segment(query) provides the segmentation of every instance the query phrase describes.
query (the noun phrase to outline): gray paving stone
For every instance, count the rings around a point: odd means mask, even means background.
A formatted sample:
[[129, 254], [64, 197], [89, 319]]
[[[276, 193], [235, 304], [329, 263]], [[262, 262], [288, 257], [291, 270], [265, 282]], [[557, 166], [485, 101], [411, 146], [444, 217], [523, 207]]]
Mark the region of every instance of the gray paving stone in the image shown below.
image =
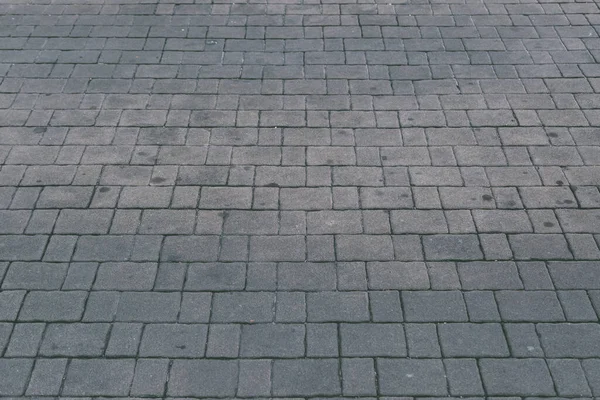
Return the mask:
[[472, 324], [441, 324], [438, 329], [443, 353], [445, 357], [504, 357], [509, 355], [508, 347], [500, 324]]
[[142, 359], [137, 361], [136, 366], [135, 373], [130, 392], [131, 395], [144, 395], [148, 396], [157, 395], [162, 395], [164, 392], [165, 383], [167, 382], [167, 377], [169, 361], [165, 359], [152, 360]]
[[4, 395], [11, 396], [16, 396], [23, 395], [30, 375], [33, 364], [33, 360], [27, 359], [4, 359], [0, 361], [0, 367], [2, 371], [0, 382], [0, 392]]
[[190, 290], [225, 291], [229, 290], [240, 290], [244, 288], [246, 269], [245, 263], [195, 263], [189, 265], [185, 283], [185, 289]]
[[41, 260], [48, 238], [47, 236], [43, 235], [28, 236], [10, 235], [0, 235], [0, 260], [13, 261], [31, 261]]
[[266, 396], [270, 394], [271, 384], [271, 360], [241, 360], [239, 364], [239, 376], [237, 394], [239, 396]]
[[545, 260], [560, 259], [573, 259], [564, 236], [553, 234], [517, 234], [515, 235], [509, 235], [509, 241], [516, 259], [524, 260], [537, 259]]
[[447, 389], [444, 369], [441, 360], [414, 360], [392, 359], [378, 359], [377, 364], [379, 375], [379, 388], [381, 393], [385, 395], [396, 396], [400, 394], [408, 395], [443, 396], [447, 394]]
[[21, 311], [19, 314], [19, 320], [26, 321], [76, 321], [80, 319], [83, 313], [86, 299], [88, 294], [86, 292], [78, 291], [60, 292], [62, 291], [49, 291], [45, 292], [39, 291], [31, 291], [25, 298]]
[[104, 263], [100, 264], [94, 283], [94, 289], [103, 290], [149, 290], [153, 288], [157, 267], [156, 263], [127, 263]]
[[337, 361], [329, 359], [306, 359], [302, 360], [276, 360], [273, 365], [272, 386], [273, 394], [277, 396], [316, 396], [337, 395], [341, 394], [341, 388], [339, 375], [339, 367]]
[[384, 290], [394, 289], [399, 290], [408, 290], [429, 289], [429, 280], [425, 263], [415, 262], [411, 263], [391, 262], [368, 262], [367, 267], [369, 289]]
[[56, 290], [60, 289], [65, 278], [67, 268], [67, 264], [61, 263], [38, 263], [34, 262], [30, 263], [17, 262], [13, 262], [8, 269], [2, 284], [2, 289], [8, 290], [13, 289], [48, 290]]
[[586, 378], [582, 367], [579, 361], [566, 359], [567, 360], [549, 360], [548, 365], [557, 389], [557, 393], [562, 396], [591, 396], [591, 391]]
[[600, 333], [596, 324], [538, 324], [537, 329], [547, 357], [560, 358], [564, 357], [573, 358], [577, 358], [594, 357], [600, 351], [597, 344], [598, 342], [596, 338]]
[[211, 321], [216, 322], [272, 322], [274, 315], [274, 305], [275, 297], [272, 293], [262, 292], [249, 293], [239, 292], [232, 292], [228, 293], [215, 293], [212, 308]]
[[42, 359], [37, 360], [28, 385], [26, 393], [28, 395], [45, 395], [54, 396], [59, 394], [63, 380], [63, 376], [67, 365], [67, 359]]
[[423, 245], [426, 259], [431, 260], [475, 260], [482, 259], [483, 255], [480, 248], [479, 241], [476, 235], [431, 235], [423, 237]]
[[279, 263], [277, 272], [278, 276], [278, 288], [281, 290], [304, 290], [308, 291], [329, 290], [336, 290], [336, 266], [332, 263]]
[[167, 394], [177, 396], [232, 396], [235, 394], [238, 371], [237, 363], [234, 361], [220, 360], [178, 360], [173, 363], [170, 372]]
[[139, 352], [139, 356], [144, 357], [191, 358], [198, 358], [204, 355], [207, 333], [207, 329], [206, 325], [194, 324], [150, 324], [145, 327], [141, 341]]
[[564, 315], [556, 294], [552, 292], [544, 291], [501, 291], [496, 294], [496, 298], [502, 319], [506, 321], [517, 321], [521, 322], [538, 321], [564, 321]]
[[599, 264], [595, 262], [576, 261], [578, 262], [549, 262], [547, 266], [555, 286], [559, 289], [594, 289], [600, 286], [600, 276], [597, 268]]
[[181, 296], [179, 293], [163, 293], [141, 292], [124, 292], [119, 299], [116, 317], [117, 321], [138, 322], [175, 322], [179, 311]]
[[515, 263], [511, 262], [472, 262], [468, 263], [457, 263], [457, 268], [463, 289], [469, 290], [504, 289], [520, 289], [523, 287]]
[[100, 356], [103, 354], [106, 343], [109, 330], [109, 324], [51, 324], [47, 326], [41, 346], [39, 350], [39, 354], [45, 356], [85, 357]]
[[255, 325], [245, 325], [242, 329], [240, 353], [242, 357], [249, 358], [296, 358], [304, 356], [305, 330], [303, 325], [289, 324], [257, 324]]
[[346, 359], [348, 358], [342, 360], [343, 395], [376, 395], [376, 377], [373, 359]]
[[406, 321], [411, 322], [458, 322], [467, 320], [467, 310], [461, 293], [457, 291], [407, 291], [402, 293], [402, 302], [404, 306], [404, 312]]
[[404, 336], [404, 332], [400, 324], [374, 324], [340, 324], [341, 352], [342, 356], [347, 357], [379, 356], [394, 357], [401, 357], [406, 356], [406, 346]]
[[67, 371], [62, 392], [68, 396], [88, 396], [101, 395], [126, 396], [134, 374], [135, 361], [131, 359], [114, 360], [92, 359], [82, 359], [78, 360], [73, 360], [70, 364]]
[[363, 292], [317, 292], [307, 294], [307, 313], [308, 321], [315, 322], [356, 322], [369, 320], [368, 301], [367, 294]]
[[488, 393], [493, 395], [524, 396], [550, 396], [554, 395], [554, 388], [548, 368], [543, 360], [539, 359], [485, 359], [480, 361], [480, 369], [484, 385]]

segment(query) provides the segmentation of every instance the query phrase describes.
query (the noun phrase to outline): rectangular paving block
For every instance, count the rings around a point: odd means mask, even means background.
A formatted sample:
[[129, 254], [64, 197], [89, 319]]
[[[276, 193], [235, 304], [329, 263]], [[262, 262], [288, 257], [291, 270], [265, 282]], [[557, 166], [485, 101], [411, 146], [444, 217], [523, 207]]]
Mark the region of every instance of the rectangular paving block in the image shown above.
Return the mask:
[[139, 356], [144, 357], [187, 358], [199, 358], [204, 355], [207, 333], [207, 326], [199, 324], [150, 324], [145, 327], [139, 349]]
[[169, 375], [167, 394], [171, 396], [182, 396], [213, 397], [234, 396], [236, 392], [238, 369], [237, 362], [233, 360], [176, 360], [171, 367]]
[[96, 359], [80, 359], [71, 361], [67, 371], [62, 392], [66, 395], [71, 396], [125, 396], [128, 394], [130, 385], [134, 376], [135, 360], [131, 359], [112, 360]]
[[350, 322], [369, 321], [368, 297], [366, 292], [317, 292], [307, 294], [307, 315], [308, 321], [315, 322]]
[[379, 387], [381, 394], [391, 396], [407, 395], [430, 396], [443, 396], [447, 395], [447, 387], [445, 374], [443, 365], [441, 360], [421, 360], [399, 359], [382, 359], [377, 359], [377, 367], [379, 374]]
[[272, 386], [273, 394], [277, 396], [320, 396], [341, 395], [341, 390], [338, 361], [331, 359], [300, 359], [298, 360], [276, 360], [273, 364], [272, 379], [273, 381]]
[[551, 396], [555, 394], [553, 383], [547, 366], [543, 359], [484, 359], [480, 361], [480, 370], [485, 388], [489, 394], [497, 395], [520, 396]]

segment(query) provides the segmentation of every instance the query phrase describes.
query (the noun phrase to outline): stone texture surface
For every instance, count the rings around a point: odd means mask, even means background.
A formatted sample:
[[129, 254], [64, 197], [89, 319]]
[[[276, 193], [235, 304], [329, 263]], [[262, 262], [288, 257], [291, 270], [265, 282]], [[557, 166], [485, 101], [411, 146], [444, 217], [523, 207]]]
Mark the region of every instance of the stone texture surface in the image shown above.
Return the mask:
[[600, 395], [600, 24], [598, 1], [486, 0], [268, 0], [247, 2], [183, 0], [0, 0], [0, 398], [302, 398], [589, 398]]

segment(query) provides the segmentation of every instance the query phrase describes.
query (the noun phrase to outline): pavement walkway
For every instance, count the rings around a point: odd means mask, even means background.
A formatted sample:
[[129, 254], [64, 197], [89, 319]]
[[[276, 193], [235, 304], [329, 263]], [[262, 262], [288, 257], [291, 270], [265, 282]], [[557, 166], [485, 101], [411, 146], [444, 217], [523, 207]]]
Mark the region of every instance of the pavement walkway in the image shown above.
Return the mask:
[[0, 396], [189, 398], [600, 397], [600, 11], [597, 2], [556, 0], [394, 0], [358, 2], [350, 0], [270, 0], [255, 3], [104, 0], [2, 0], [0, 10]]

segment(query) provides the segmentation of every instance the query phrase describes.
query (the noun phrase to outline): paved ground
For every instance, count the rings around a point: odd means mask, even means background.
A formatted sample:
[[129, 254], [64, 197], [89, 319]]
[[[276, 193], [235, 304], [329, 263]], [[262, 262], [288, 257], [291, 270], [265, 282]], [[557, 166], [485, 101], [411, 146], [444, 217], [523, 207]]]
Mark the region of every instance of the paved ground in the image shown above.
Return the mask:
[[0, 158], [0, 396], [125, 397], [394, 397], [495, 396], [600, 397], [600, 149], [600, 10], [595, 2], [512, 0], [420, 0], [355, 4], [350, 1], [271, 1], [259, 4], [80, 0], [2, 1], [0, 5]]

